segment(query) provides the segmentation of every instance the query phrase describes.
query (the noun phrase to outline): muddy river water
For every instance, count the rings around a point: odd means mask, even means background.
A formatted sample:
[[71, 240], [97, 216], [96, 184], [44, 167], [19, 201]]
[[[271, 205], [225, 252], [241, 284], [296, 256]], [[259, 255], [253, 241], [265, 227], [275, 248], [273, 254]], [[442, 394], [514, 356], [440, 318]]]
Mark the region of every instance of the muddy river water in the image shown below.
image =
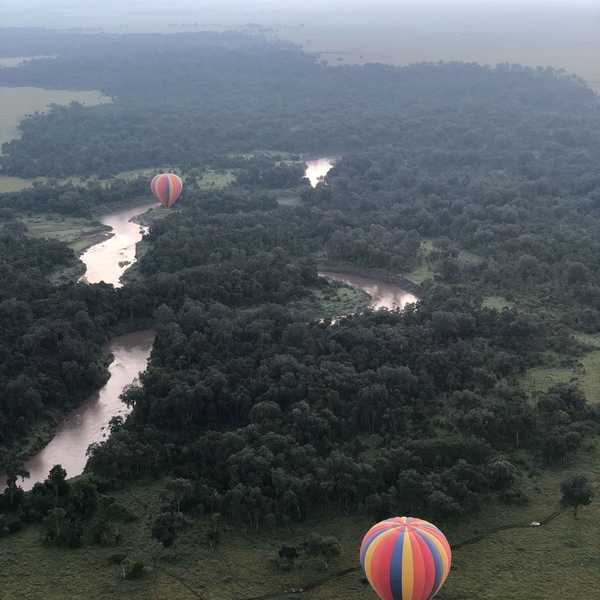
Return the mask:
[[[128, 409], [121, 401], [120, 397], [125, 388], [133, 383], [146, 366], [153, 344], [155, 333], [149, 329], [118, 337], [110, 341], [109, 350], [113, 357], [109, 367], [110, 377], [106, 385], [86, 401], [63, 420], [49, 444], [24, 463], [31, 476], [22, 483], [25, 490], [31, 489], [36, 482], [44, 480], [54, 465], [61, 464], [70, 478], [82, 474], [87, 458], [86, 453], [89, 445], [103, 440], [108, 433], [108, 424], [114, 416], [127, 414]], [[146, 203], [137, 207], [120, 210], [104, 216], [101, 221], [111, 229], [112, 236], [88, 249], [81, 257], [87, 269], [81, 280], [91, 283], [106, 282], [117, 287], [121, 285], [121, 276], [135, 261], [136, 244], [142, 239], [144, 228], [132, 220], [147, 211], [152, 205]], [[320, 276], [362, 289], [371, 296], [371, 308], [403, 309], [408, 303], [416, 302], [418, 298], [397, 285], [373, 278], [339, 272], [323, 271]], [[314, 187], [323, 179], [333, 166], [333, 159], [326, 158], [307, 162], [306, 175]]]
[[[128, 408], [121, 402], [120, 397], [125, 388], [134, 382], [141, 371], [145, 369], [153, 344], [155, 333], [149, 330], [140, 331], [111, 339], [108, 350], [114, 356], [109, 368], [110, 378], [103, 388], [89, 398], [62, 421], [50, 443], [38, 453], [26, 461], [25, 466], [31, 476], [21, 484], [25, 490], [31, 489], [36, 482], [44, 480], [53, 466], [60, 463], [66, 470], [69, 478], [82, 473], [87, 460], [86, 451], [90, 444], [100, 441], [107, 435], [109, 423], [112, 417], [127, 414]], [[80, 256], [87, 269], [81, 280], [90, 283], [105, 282], [120, 287], [120, 277], [135, 260], [135, 245], [142, 239], [144, 227], [131, 220], [147, 211], [152, 205], [146, 203], [137, 207], [120, 210], [104, 216], [99, 220], [111, 228], [112, 237], [93, 246]]]
[[346, 284], [364, 291], [371, 297], [370, 307], [375, 310], [384, 308], [389, 310], [402, 309], [408, 304], [417, 302], [418, 298], [413, 294], [403, 289], [400, 285], [383, 281], [373, 278], [345, 273], [328, 271], [320, 271], [319, 275], [324, 278]]

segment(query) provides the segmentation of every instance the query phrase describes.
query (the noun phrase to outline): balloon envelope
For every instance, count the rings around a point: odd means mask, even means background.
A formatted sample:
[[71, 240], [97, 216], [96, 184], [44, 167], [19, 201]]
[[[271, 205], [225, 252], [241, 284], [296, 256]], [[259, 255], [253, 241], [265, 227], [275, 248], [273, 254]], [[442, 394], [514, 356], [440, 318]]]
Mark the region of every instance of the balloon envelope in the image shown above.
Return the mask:
[[360, 561], [369, 582], [376, 593], [383, 600], [428, 600], [437, 594], [445, 582], [450, 570], [451, 560], [451, 549], [445, 536], [438, 528], [424, 520], [407, 517], [395, 517], [381, 522], [371, 528], [363, 538], [360, 553]]
[[183, 187], [183, 183], [180, 177], [172, 173], [163, 173], [155, 176], [151, 182], [151, 190], [154, 195], [165, 207], [169, 208], [174, 205], [182, 193]]

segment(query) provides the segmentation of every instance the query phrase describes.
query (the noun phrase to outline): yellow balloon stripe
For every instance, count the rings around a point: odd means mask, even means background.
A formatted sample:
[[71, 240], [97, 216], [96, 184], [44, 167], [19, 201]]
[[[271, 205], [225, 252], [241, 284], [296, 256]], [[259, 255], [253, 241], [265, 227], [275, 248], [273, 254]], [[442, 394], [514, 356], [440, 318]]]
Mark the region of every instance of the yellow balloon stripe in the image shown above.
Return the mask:
[[409, 531], [405, 531], [403, 541], [402, 564], [402, 596], [403, 600], [412, 600], [414, 583], [413, 554]]

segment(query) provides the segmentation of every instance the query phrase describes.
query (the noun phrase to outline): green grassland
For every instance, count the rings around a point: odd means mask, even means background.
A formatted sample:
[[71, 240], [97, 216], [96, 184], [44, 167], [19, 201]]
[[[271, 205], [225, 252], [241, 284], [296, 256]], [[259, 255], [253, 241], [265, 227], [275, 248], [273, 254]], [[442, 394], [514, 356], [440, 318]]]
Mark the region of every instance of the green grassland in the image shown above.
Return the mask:
[[[407, 279], [418, 285], [422, 284], [426, 281], [434, 278], [436, 271], [436, 265], [431, 256], [434, 250], [435, 240], [431, 239], [424, 239], [421, 244], [418, 259], [418, 265], [413, 271], [403, 274]], [[458, 257], [458, 262], [464, 265], [479, 265], [482, 261], [481, 257], [467, 250], [460, 250]]]
[[[77, 102], [89, 106], [110, 102], [110, 98], [97, 91], [84, 91], [52, 90], [30, 87], [0, 87], [0, 150], [2, 145], [19, 136], [18, 125], [27, 115], [37, 112], [44, 112], [51, 104], [66, 105], [72, 102]], [[17, 191], [30, 187], [35, 180], [4, 176], [0, 175], [0, 193]], [[81, 180], [77, 178], [69, 178], [76, 182]]]
[[403, 275], [408, 279], [408, 280], [418, 285], [420, 285], [428, 280], [433, 279], [434, 275], [434, 271], [431, 265], [427, 261], [422, 261], [417, 268], [410, 272]]
[[[21, 219], [26, 226], [29, 234], [34, 237], [58, 240], [67, 244], [78, 256], [91, 246], [105, 239], [109, 228], [97, 221], [89, 219], [66, 217], [55, 215], [37, 215], [33, 217], [26, 217]], [[62, 283], [77, 280], [84, 272], [84, 266], [80, 261], [74, 259], [70, 265], [51, 274], [50, 278], [53, 283]]]
[[[44, 184], [50, 179], [43, 177], [30, 178], [32, 179], [8, 176], [0, 176], [0, 194], [20, 191], [32, 187], [37, 182]], [[68, 177], [52, 180], [64, 185], [68, 183], [75, 185], [83, 185], [87, 180], [83, 178], [75, 176], [70, 176]]]
[[482, 303], [484, 307], [501, 311], [505, 308], [512, 308], [516, 305], [511, 301], [502, 296], [485, 296]]
[[418, 286], [428, 280], [433, 279], [434, 275], [434, 271], [430, 256], [433, 250], [434, 244], [434, 240], [430, 239], [424, 239], [421, 243], [418, 259], [418, 266], [412, 271], [402, 275]]
[[[160, 170], [166, 170], [166, 168], [155, 167], [157, 168], [144, 168], [117, 173], [111, 177], [106, 178], [90, 177], [84, 178], [75, 176], [71, 176], [54, 180], [61, 184], [83, 185], [87, 182], [96, 181], [103, 185], [108, 185], [112, 180], [117, 179], [128, 181], [141, 177], [146, 177], [149, 179]], [[194, 179], [200, 189], [207, 190], [223, 189], [235, 182], [235, 176], [233, 172], [228, 170], [222, 171], [207, 169]], [[48, 178], [40, 177], [30, 179], [0, 175], [0, 194], [5, 193], [19, 191], [30, 187], [37, 182], [44, 183], [48, 181]]]
[[[318, 54], [322, 60], [332, 65], [341, 64], [383, 63], [401, 65], [424, 62], [452, 61], [473, 62], [492, 65], [502, 63], [549, 66], [561, 68], [578, 75], [600, 90], [600, 64], [597, 59], [600, 45], [588, 32], [586, 37], [557, 40], [559, 36], [547, 35], [547, 41], [540, 42], [540, 36], [524, 35], [521, 31], [502, 41], [501, 25], [495, 35], [487, 35], [476, 30], [452, 31], [435, 30], [430, 32], [402, 28], [400, 36], [398, 27], [403, 17], [398, 16], [387, 23], [370, 19], [360, 23], [345, 23], [316, 21], [299, 27], [288, 27], [274, 28], [278, 35], [301, 45], [308, 52]], [[583, 25], [575, 20], [565, 29], [575, 32]]]
[[331, 282], [326, 286], [313, 290], [311, 296], [303, 299], [292, 304], [291, 308], [305, 315], [307, 319], [326, 318], [332, 318], [365, 310], [368, 306], [370, 301], [369, 295], [365, 292], [347, 285]]
[[236, 178], [232, 171], [227, 170], [223, 171], [219, 171], [208, 169], [203, 172], [201, 176], [196, 178], [196, 183], [201, 189], [208, 190], [222, 189], [234, 183]]
[[[199, 519], [187, 526], [173, 549], [163, 550], [151, 541], [150, 524], [157, 513], [162, 482], [136, 485], [115, 495], [138, 517], [136, 521], [121, 526], [122, 542], [116, 547], [104, 548], [89, 544], [77, 551], [44, 546], [40, 541], [40, 528], [34, 527], [0, 540], [0, 576], [3, 598], [18, 600], [62, 600], [67, 599], [104, 600], [108, 598], [172, 600], [244, 600], [270, 594], [277, 599], [303, 598], [313, 600], [376, 600], [362, 580], [357, 555], [361, 537], [371, 524], [369, 519], [361, 516], [322, 517], [297, 526], [265, 532], [252, 531], [236, 526], [224, 526], [221, 544], [213, 551], [206, 544], [207, 520]], [[600, 563], [596, 525], [600, 517], [600, 501], [582, 509], [577, 520], [569, 510], [541, 527], [529, 527], [531, 521], [541, 521], [559, 509], [559, 484], [567, 475], [581, 471], [587, 474], [597, 488], [600, 484], [600, 450], [591, 446], [571, 465], [531, 477], [524, 477], [520, 484], [530, 501], [524, 506], [490, 504], [480, 513], [471, 515], [460, 522], [441, 523], [455, 549], [452, 572], [443, 593], [438, 596], [441, 600], [556, 600], [600, 597], [600, 579], [596, 575]], [[278, 571], [273, 562], [281, 544], [300, 544], [311, 531], [338, 537], [343, 552], [327, 566], [317, 560], [300, 560], [291, 572]], [[141, 580], [122, 581], [119, 566], [109, 562], [116, 553], [141, 561], [149, 568]], [[291, 589], [310, 588], [312, 584], [319, 584], [303, 594], [290, 594]], [[336, 578], [336, 573], [355, 568], [349, 573]]]
[[18, 124], [26, 115], [36, 112], [43, 112], [50, 104], [67, 105], [72, 102], [78, 102], [90, 106], [110, 102], [109, 98], [97, 91], [84, 91], [52, 90], [30, 87], [0, 87], [0, 145], [13, 139], [18, 136]]
[[554, 384], [574, 382], [578, 384], [585, 394], [589, 403], [600, 404], [600, 335], [590, 335], [578, 333], [574, 336], [579, 341], [588, 345], [589, 349], [575, 366], [571, 367], [553, 365], [545, 367], [536, 367], [528, 370], [522, 381], [523, 386], [531, 393], [547, 391]]
[[77, 253], [80, 253], [104, 237], [110, 228], [97, 221], [82, 218], [64, 217], [56, 215], [37, 215], [33, 217], [27, 217], [22, 219], [32, 237], [54, 239], [65, 243]]
[[33, 180], [25, 179], [17, 177], [5, 176], [0, 176], [0, 194], [3, 193], [17, 192], [30, 187], [33, 185]]

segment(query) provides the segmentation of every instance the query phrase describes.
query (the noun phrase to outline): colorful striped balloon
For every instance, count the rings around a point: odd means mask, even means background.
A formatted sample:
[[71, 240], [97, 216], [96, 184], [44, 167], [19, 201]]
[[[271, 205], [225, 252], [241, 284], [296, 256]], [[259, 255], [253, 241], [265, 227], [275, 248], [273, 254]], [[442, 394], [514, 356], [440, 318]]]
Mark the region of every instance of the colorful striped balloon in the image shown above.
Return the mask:
[[442, 532], [429, 522], [420, 519], [408, 517], [394, 517], [381, 522], [371, 528], [363, 538], [360, 553], [360, 561], [369, 582], [376, 593], [383, 600], [428, 600], [436, 595], [444, 584], [450, 570], [452, 554], [448, 541]]
[[183, 183], [180, 177], [172, 173], [164, 173], [155, 176], [151, 182], [151, 190], [154, 195], [165, 207], [169, 208], [174, 205], [182, 193], [183, 187]]

